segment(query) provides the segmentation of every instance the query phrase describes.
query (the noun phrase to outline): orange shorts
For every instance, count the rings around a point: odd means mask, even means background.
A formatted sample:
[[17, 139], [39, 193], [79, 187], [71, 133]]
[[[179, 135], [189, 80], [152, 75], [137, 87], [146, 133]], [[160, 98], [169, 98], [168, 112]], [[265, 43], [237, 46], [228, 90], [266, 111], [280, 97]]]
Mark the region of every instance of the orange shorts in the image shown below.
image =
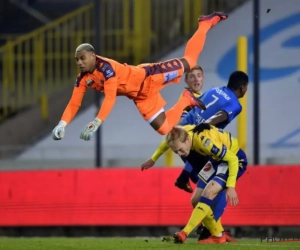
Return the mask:
[[146, 71], [146, 76], [137, 97], [134, 101], [139, 111], [144, 118], [144, 119], [148, 121], [156, 115], [160, 113], [161, 109], [163, 112], [163, 108], [167, 102], [163, 98], [159, 92], [162, 89], [166, 86], [173, 83], [179, 83], [181, 77], [184, 73], [184, 69], [183, 65], [179, 59], [173, 59], [161, 63], [145, 64], [138, 65], [139, 67], [143, 67]]

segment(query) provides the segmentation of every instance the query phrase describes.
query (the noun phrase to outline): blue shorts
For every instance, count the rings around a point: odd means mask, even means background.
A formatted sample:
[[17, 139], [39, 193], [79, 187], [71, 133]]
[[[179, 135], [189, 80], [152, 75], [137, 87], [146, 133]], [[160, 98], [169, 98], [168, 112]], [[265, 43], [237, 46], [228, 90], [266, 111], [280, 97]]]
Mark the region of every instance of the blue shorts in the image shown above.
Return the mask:
[[[198, 173], [199, 180], [197, 184], [197, 188], [201, 188], [204, 189], [208, 183], [212, 180], [213, 180], [220, 184], [223, 188], [224, 189], [226, 188], [226, 184], [228, 177], [229, 173], [228, 169], [228, 165], [226, 161], [215, 161], [217, 160], [210, 159], [209, 161], [203, 169]], [[237, 179], [241, 177], [244, 173], [246, 171], [247, 165], [247, 159], [246, 155], [243, 150], [240, 149], [237, 153], [237, 156], [239, 160], [239, 168], [237, 176]]]

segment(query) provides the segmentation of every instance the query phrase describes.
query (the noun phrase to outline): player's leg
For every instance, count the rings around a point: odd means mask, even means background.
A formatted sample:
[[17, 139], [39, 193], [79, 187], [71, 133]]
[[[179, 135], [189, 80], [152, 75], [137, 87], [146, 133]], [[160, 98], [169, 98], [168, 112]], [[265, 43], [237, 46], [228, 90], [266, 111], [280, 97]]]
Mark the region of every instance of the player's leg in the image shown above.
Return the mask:
[[[139, 99], [134, 101], [140, 103], [142, 102], [150, 104], [149, 111], [146, 116], [148, 121], [151, 120], [150, 125], [159, 133], [163, 135], [167, 134], [175, 125], [177, 125], [181, 117], [183, 110], [190, 106], [194, 107], [196, 106], [202, 109], [205, 109], [205, 106], [201, 100], [194, 97], [194, 95], [188, 90], [186, 90], [178, 101], [172, 108], [165, 112], [163, 108], [164, 105], [157, 108], [152, 105], [159, 105], [157, 104], [149, 103], [148, 99], [153, 99], [153, 96], [157, 96], [160, 90], [167, 84], [178, 82], [180, 81], [180, 77], [182, 76], [184, 72], [182, 63], [177, 59], [173, 59], [161, 63], [145, 64], [139, 66], [144, 68], [146, 72], [146, 77], [143, 83], [139, 95], [138, 93]], [[164, 103], [165, 105], [165, 101], [161, 100], [159, 104]], [[159, 113], [152, 113], [155, 109]], [[145, 96], [142, 100], [141, 96]], [[150, 113], [154, 115], [150, 117]]]
[[[197, 187], [191, 198], [191, 203], [194, 209], [198, 203], [202, 195], [203, 191], [207, 184], [207, 183], [203, 178], [199, 178], [199, 180], [197, 184]], [[200, 221], [198, 226], [196, 230], [196, 233], [199, 235], [198, 240], [203, 240], [209, 238], [211, 235], [211, 233], [209, 229], [207, 229], [207, 227], [202, 224], [202, 221]], [[211, 208], [213, 212], [214, 216], [214, 217], [219, 216], [219, 210], [217, 207], [217, 212], [216, 214], [215, 208], [216, 198], [217, 200], [220, 195], [219, 193], [214, 200]]]
[[[227, 205], [226, 190], [221, 191], [216, 197], [213, 202], [213, 207], [214, 217], [217, 222], [221, 224], [221, 217], [225, 211]], [[237, 240], [232, 237], [229, 231], [223, 230], [223, 234], [225, 235], [226, 241], [227, 242], [237, 242]], [[203, 237], [202, 239], [200, 234], [198, 240], [203, 240]]]
[[[191, 203], [193, 207], [194, 208], [197, 204], [199, 201], [205, 187], [206, 187], [207, 183], [203, 178], [207, 177], [205, 172], [210, 170], [210, 164], [205, 164], [204, 163], [204, 161], [206, 161], [205, 163], [209, 163], [207, 157], [205, 157], [193, 151], [191, 151], [189, 155], [186, 159], [182, 159], [189, 164], [189, 161], [191, 161], [193, 163], [193, 167], [191, 164], [188, 165], [194, 170], [191, 171], [191, 175], [193, 175], [193, 171], [197, 172], [197, 187], [194, 192], [191, 198]], [[224, 191], [223, 191], [217, 195], [213, 201], [212, 209], [214, 216], [214, 217], [217, 222], [225, 210], [226, 204], [226, 195]], [[199, 240], [205, 239], [212, 235], [211, 234], [210, 232], [207, 228], [203, 226], [201, 222], [200, 222], [198, 227], [196, 230], [197, 234], [199, 234]], [[200, 176], [206, 176], [201, 178], [198, 177], [199, 169], [199, 168], [195, 171], [194, 166], [198, 164], [199, 162], [198, 166], [201, 166]], [[217, 164], [217, 162], [214, 163]], [[195, 154], [192, 153], [194, 152]]]
[[214, 197], [222, 190], [222, 186], [213, 180], [206, 185], [206, 186], [201, 196], [199, 201], [195, 207], [188, 222], [181, 232], [174, 234], [174, 242], [178, 243], [185, 241], [186, 237], [198, 226], [200, 221], [203, 221], [207, 216], [211, 218], [205, 221], [210, 230], [213, 237], [217, 237], [221, 239], [220, 243], [225, 240], [222, 236], [222, 228], [220, 228], [215, 220], [212, 220], [213, 216], [213, 213], [211, 209]]
[[198, 19], [198, 28], [194, 34], [189, 40], [186, 45], [185, 54], [184, 52], [184, 57], [180, 59], [182, 62], [184, 66], [185, 71], [188, 71], [196, 65], [198, 60], [199, 55], [203, 49], [205, 43], [206, 37], [207, 32], [214, 26], [221, 21], [227, 19], [228, 16], [224, 13], [218, 12], [207, 16], [203, 16]]
[[[197, 65], [198, 58], [204, 47], [205, 42], [207, 33], [210, 29], [221, 21], [227, 19], [228, 15], [221, 12], [217, 12], [206, 16], [202, 16], [198, 18], [198, 27], [196, 31], [192, 37], [188, 41], [186, 45], [185, 52], [183, 57], [179, 59], [181, 63], [176, 62], [177, 59], [170, 60], [162, 63], [165, 70], [169, 70], [171, 69], [175, 70], [176, 67], [183, 67], [183, 73], [189, 71]], [[175, 83], [171, 81], [181, 76], [178, 72], [175, 71], [167, 75], [163, 86], [167, 83]], [[141, 64], [142, 67], [149, 66], [146, 64]], [[149, 64], [150, 66], [154, 64]]]
[[[177, 108], [170, 111], [165, 112], [164, 107], [166, 103], [159, 92], [155, 92], [151, 94], [144, 99], [137, 99], [134, 101], [139, 111], [144, 118], [159, 134], [164, 135], [168, 133], [178, 122], [184, 109], [187, 107], [181, 104], [180, 105], [176, 104]], [[176, 115], [171, 111], [177, 111]]]
[[[149, 75], [153, 75], [153, 66], [157, 65], [161, 65], [162, 73], [169, 73], [165, 75], [164, 83], [160, 82], [161, 87], [165, 87], [167, 83], [179, 82], [177, 78], [180, 78], [183, 73], [189, 71], [197, 65], [198, 58], [204, 47], [205, 42], [207, 33], [210, 29], [221, 21], [227, 19], [228, 15], [221, 12], [217, 12], [206, 16], [202, 16], [198, 18], [198, 27], [196, 31], [192, 37], [188, 41], [186, 45], [184, 56], [178, 60], [179, 59], [174, 59], [170, 60], [160, 63], [144, 64], [140, 64], [139, 66], [145, 68]], [[182, 72], [178, 71], [178, 69], [182, 69]], [[149, 72], [150, 68], [152, 72]]]
[[[192, 205], [194, 209], [195, 207], [198, 203], [203, 193], [203, 191], [207, 186], [211, 179], [212, 180], [215, 175], [217, 166], [217, 162], [211, 159], [211, 160], [206, 162], [206, 164], [203, 164], [204, 166], [198, 174], [198, 180], [196, 189], [191, 198], [191, 205]], [[192, 163], [193, 161], [193, 166], [197, 163], [193, 160], [202, 159], [202, 156], [195, 152], [196, 154], [193, 155], [193, 158], [189, 158]], [[203, 159], [207, 159], [206, 157]], [[200, 157], [199, 159], [198, 154]], [[190, 155], [192, 151], [191, 150]]]
[[220, 219], [224, 212], [226, 208], [227, 202], [226, 198], [226, 194], [225, 190], [223, 190], [219, 193], [218, 193], [216, 197], [214, 198], [212, 206], [212, 210], [214, 211], [214, 217], [217, 222]]
[[[213, 239], [212, 243], [226, 243], [226, 239], [224, 234], [223, 233], [224, 229], [220, 221], [221, 220], [217, 220], [214, 218], [214, 214], [212, 211], [212, 213], [207, 215], [203, 220], [203, 222], [204, 228], [205, 228], [210, 232], [210, 236], [206, 239], [204, 239], [207, 241]], [[198, 240], [199, 243], [203, 242], [204, 240]]]
[[[226, 193], [223, 189], [214, 199], [212, 205], [212, 209], [214, 217], [214, 219], [218, 222], [220, 219], [225, 210], [227, 204], [226, 197]], [[202, 240], [206, 239], [211, 236], [211, 234], [209, 230], [203, 225], [202, 224], [196, 229], [196, 233], [199, 235], [198, 239], [199, 241]], [[199, 201], [200, 197], [200, 196], [196, 197], [194, 197], [193, 204], [194, 204]]]
[[205, 166], [199, 173], [199, 180], [197, 184], [197, 187], [193, 194], [191, 199], [191, 203], [194, 208], [193, 212], [187, 225], [183, 230], [179, 232], [174, 234], [174, 242], [178, 243], [185, 241], [186, 237], [200, 224], [207, 215], [212, 213], [211, 206], [213, 203], [212, 201], [215, 197], [206, 197], [208, 192], [214, 192], [216, 196], [221, 189], [219, 189], [219, 185], [211, 185], [211, 181], [214, 178], [216, 171], [218, 165], [214, 160], [208, 162]]
[[[202, 195], [198, 203], [194, 209], [192, 216], [190, 220], [191, 222], [196, 219], [199, 215], [200, 214], [197, 210], [198, 207], [202, 208], [207, 211], [207, 213], [202, 220], [203, 223], [206, 228], [210, 231], [211, 235], [211, 236], [204, 240], [199, 241], [198, 243], [225, 243], [226, 241], [225, 235], [222, 234], [224, 230], [221, 224], [218, 220], [214, 218], [215, 213], [213, 212], [214, 206], [214, 200], [217, 195], [222, 191], [223, 187], [222, 185], [221, 185], [213, 179], [208, 184], [204, 190]], [[188, 229], [192, 224], [187, 226]]]
[[[196, 181], [193, 183], [197, 183], [197, 187], [194, 192], [191, 198], [191, 203], [194, 209], [197, 204], [200, 198], [207, 183], [202, 179], [198, 178], [199, 168], [195, 171], [195, 165], [203, 167], [208, 161], [207, 157], [205, 157], [193, 151], [191, 151], [188, 157], [181, 157], [185, 164], [185, 169], [188, 171], [191, 178], [196, 178]], [[217, 222], [217, 227], [223, 228], [221, 222], [219, 221], [222, 214], [223, 214], [227, 204], [225, 191], [222, 191], [217, 195], [213, 201], [212, 209], [215, 221]], [[198, 228], [197, 226], [196, 232], [199, 236], [198, 241], [206, 239], [210, 237], [211, 233], [209, 229], [204, 225], [200, 221]], [[236, 240], [227, 232], [223, 232], [225, 236], [227, 242], [235, 242]], [[181, 188], [188, 192], [190, 191], [185, 189], [189, 186], [187, 185], [178, 188]], [[193, 167], [190, 163], [190, 160], [193, 164]], [[207, 223], [210, 224], [209, 220]]]
[[[191, 199], [192, 206], [195, 207], [200, 199], [201, 196], [204, 188], [206, 186], [206, 182], [203, 178], [207, 177], [206, 172], [211, 170], [210, 169], [210, 164], [216, 165], [219, 163], [215, 161], [211, 161], [206, 164], [200, 164], [202, 165], [206, 165], [202, 169], [199, 174], [201, 177], [200, 176], [199, 181], [197, 184], [197, 188], [193, 194], [193, 195]], [[227, 204], [226, 197], [226, 193], [224, 190], [217, 194], [217, 195], [214, 199], [212, 205], [212, 209], [215, 220], [221, 225], [222, 224], [218, 221], [221, 217], [225, 210]], [[198, 240], [202, 240], [206, 239], [211, 236], [210, 232], [205, 226], [200, 223], [195, 232], [199, 235]], [[223, 232], [225, 233], [225, 237], [227, 242], [235, 242], [234, 238], [232, 238], [227, 232]], [[208, 159], [204, 157], [200, 157], [206, 160]], [[200, 162], [200, 159], [197, 160]], [[193, 161], [193, 159], [190, 160]]]
[[[212, 209], [215, 221], [217, 222], [218, 226], [222, 228], [222, 225], [220, 221], [219, 221], [221, 217], [225, 210], [227, 204], [226, 197], [226, 192], [223, 190], [214, 198], [211, 209]], [[195, 207], [199, 201], [201, 196], [203, 192], [203, 187], [207, 185], [204, 181], [200, 179], [197, 185], [197, 187], [191, 199], [191, 203], [193, 207]], [[209, 229], [204, 225], [200, 221], [198, 228], [197, 226], [196, 232], [199, 236], [198, 241], [206, 239], [210, 237], [211, 233]], [[226, 235], [225, 236], [227, 242], [235, 242], [234, 238], [233, 238], [226, 232], [222, 232]], [[204, 220], [203, 223], [205, 224]]]
[[[186, 50], [183, 58], [170, 60], [165, 62], [154, 64], [144, 65], [146, 64], [141, 65], [146, 71], [146, 77], [152, 77], [151, 81], [153, 85], [158, 85], [157, 90], [158, 90], [170, 83], [179, 82], [179, 79], [185, 71], [188, 71], [197, 64], [199, 54], [200, 54], [203, 48], [208, 30], [222, 20], [226, 19], [228, 15], [221, 13], [213, 13], [215, 14], [199, 18], [198, 23], [199, 23], [198, 28], [194, 35], [191, 37], [186, 46]], [[196, 106], [202, 109], [206, 109], [202, 101], [194, 97], [190, 90], [186, 89], [177, 103], [170, 109], [166, 112], [161, 112], [160, 114], [156, 115], [154, 119], [151, 118], [151, 126], [159, 133], [163, 135], [167, 134], [178, 122], [184, 109], [189, 106]], [[156, 78], [153, 75], [158, 74]], [[161, 71], [161, 75], [157, 73]]]
[[[217, 186], [221, 187], [221, 190], [226, 189], [226, 184], [229, 174], [228, 165], [226, 162], [222, 162], [218, 165], [216, 174], [210, 182]], [[245, 173], [247, 166], [247, 161], [246, 154], [241, 150], [239, 150], [237, 154], [237, 155], [239, 159], [239, 167], [237, 175], [237, 180]], [[214, 243], [220, 243], [218, 237], [214, 237], [213, 235], [207, 239], [203, 240], [198, 241], [199, 244]], [[227, 202], [226, 201], [226, 195], [225, 198], [221, 196], [219, 197], [222, 199], [218, 202], [220, 202], [219, 215], [217, 214], [217, 216], [221, 216], [224, 211], [225, 210], [221, 208], [226, 206]], [[235, 240], [232, 238], [228, 237], [228, 235], [224, 234], [223, 235], [226, 241], [234, 242]], [[211, 197], [213, 195], [208, 193], [204, 190], [203, 195], [203, 196], [207, 197]], [[219, 221], [219, 225], [221, 225], [220, 223]], [[221, 192], [222, 193], [225, 191]], [[218, 209], [217, 212], [218, 213]]]
[[[174, 235], [175, 241], [179, 242], [184, 241], [187, 235], [196, 227], [199, 222], [204, 222], [208, 228], [211, 234], [211, 236], [204, 240], [198, 243], [222, 243], [226, 242], [226, 236], [222, 233], [224, 230], [219, 220], [221, 215], [222, 215], [226, 206], [226, 197], [224, 192], [221, 191], [226, 187], [226, 183], [228, 176], [228, 168], [225, 172], [221, 169], [224, 165], [224, 163], [211, 160], [207, 162], [207, 163], [199, 173], [199, 180], [197, 184], [197, 188], [192, 197], [191, 202], [194, 208], [192, 215], [188, 223], [184, 229], [180, 232]], [[215, 174], [220, 172], [227, 174], [223, 176], [217, 175]], [[217, 202], [220, 206], [219, 208], [215, 206]], [[216, 220], [210, 215], [216, 216]], [[220, 203], [221, 200], [224, 203]]]
[[[218, 226], [222, 228], [221, 219], [221, 217], [225, 211], [227, 204], [226, 195], [226, 191], [224, 190], [217, 195], [213, 201], [212, 209], [215, 221], [217, 222]], [[210, 230], [206, 228], [205, 222], [204, 220], [202, 224], [196, 229], [196, 233], [198, 234], [198, 241], [201, 241], [206, 239], [210, 237], [211, 235]], [[222, 230], [226, 240], [226, 242], [237, 242], [237, 240], [236, 239], [232, 237], [231, 233], [227, 230]]]
[[201, 195], [202, 196], [204, 188], [205, 188], [205, 186], [203, 187], [199, 187], [202, 186], [198, 184], [202, 183], [200, 184], [204, 183], [200, 180], [199, 181], [197, 184], [197, 186], [193, 193], [190, 201], [193, 208], [195, 208], [195, 207], [198, 203], [200, 199]]

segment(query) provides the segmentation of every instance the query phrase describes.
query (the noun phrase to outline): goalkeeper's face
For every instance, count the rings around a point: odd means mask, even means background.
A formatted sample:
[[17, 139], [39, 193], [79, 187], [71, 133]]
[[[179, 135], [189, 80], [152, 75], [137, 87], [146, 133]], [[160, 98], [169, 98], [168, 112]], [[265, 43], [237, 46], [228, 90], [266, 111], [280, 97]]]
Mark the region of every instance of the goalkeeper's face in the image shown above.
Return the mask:
[[80, 51], [75, 54], [76, 65], [77, 64], [79, 68], [81, 73], [85, 73], [88, 72], [92, 73], [95, 69], [96, 65], [96, 57], [95, 53], [84, 50]]
[[191, 140], [189, 136], [188, 136], [185, 141], [176, 140], [169, 144], [170, 149], [180, 156], [188, 157], [187, 156], [189, 155], [191, 148]]

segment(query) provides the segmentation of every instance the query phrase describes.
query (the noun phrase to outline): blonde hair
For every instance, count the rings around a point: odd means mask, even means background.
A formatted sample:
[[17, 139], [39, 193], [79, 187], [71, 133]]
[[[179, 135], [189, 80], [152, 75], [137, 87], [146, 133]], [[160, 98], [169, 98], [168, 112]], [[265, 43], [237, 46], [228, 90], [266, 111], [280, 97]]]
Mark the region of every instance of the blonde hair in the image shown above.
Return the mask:
[[167, 134], [165, 139], [168, 146], [171, 146], [169, 145], [173, 144], [178, 141], [181, 142], [185, 142], [187, 140], [188, 134], [186, 130], [180, 126], [174, 126], [171, 131]]

